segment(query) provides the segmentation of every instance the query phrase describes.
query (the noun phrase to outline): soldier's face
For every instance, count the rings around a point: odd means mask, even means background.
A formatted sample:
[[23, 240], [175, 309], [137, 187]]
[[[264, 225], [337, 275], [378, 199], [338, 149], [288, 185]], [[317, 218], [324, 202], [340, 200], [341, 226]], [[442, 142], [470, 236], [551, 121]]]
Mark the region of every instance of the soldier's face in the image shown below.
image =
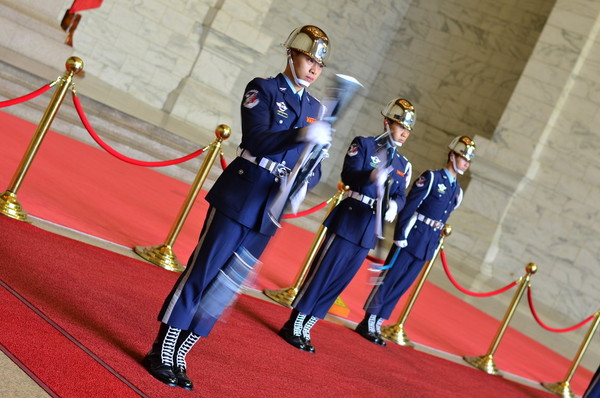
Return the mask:
[[456, 168], [462, 171], [463, 173], [467, 171], [471, 163], [464, 158], [465, 157], [454, 155], [455, 157]]
[[299, 79], [305, 80], [311, 84], [315, 82], [322, 72], [323, 66], [312, 58], [302, 53], [298, 52], [295, 52], [292, 54], [294, 66], [296, 74]]
[[400, 143], [404, 144], [408, 138], [410, 134], [410, 131], [405, 128], [398, 123], [396, 122], [392, 122], [389, 124], [389, 128], [392, 135], [393, 140]]

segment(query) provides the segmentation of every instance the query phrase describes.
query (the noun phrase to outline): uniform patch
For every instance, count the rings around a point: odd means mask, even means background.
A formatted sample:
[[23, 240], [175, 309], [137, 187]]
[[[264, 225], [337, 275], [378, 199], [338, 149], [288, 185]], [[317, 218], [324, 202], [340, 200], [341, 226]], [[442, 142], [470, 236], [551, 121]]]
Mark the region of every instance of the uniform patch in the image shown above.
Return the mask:
[[276, 102], [277, 108], [277, 114], [287, 119], [288, 115], [285, 111], [288, 109], [285, 103], [286, 102]]
[[405, 175], [405, 173], [399, 170], [396, 170], [396, 173], [401, 176], [404, 177]]
[[375, 155], [374, 154], [371, 158], [370, 166], [374, 168], [377, 168], [378, 164], [382, 161]]
[[308, 123], [312, 123], [316, 122], [316, 119], [311, 117], [306, 116], [308, 117], [306, 117], [306, 122]]
[[444, 194], [446, 192], [447, 188], [445, 184], [441, 183], [439, 184], [438, 185], [438, 192], [442, 194]]
[[418, 179], [415, 183], [416, 186], [419, 187], [423, 187], [425, 185], [426, 179], [424, 176], [422, 176], [418, 178]]
[[258, 90], [249, 90], [244, 96], [243, 106], [249, 109], [250, 109], [254, 107], [259, 104], [258, 94]]
[[348, 150], [347, 155], [351, 157], [357, 155], [358, 151], [358, 145], [353, 143], [354, 144], [351, 144]]

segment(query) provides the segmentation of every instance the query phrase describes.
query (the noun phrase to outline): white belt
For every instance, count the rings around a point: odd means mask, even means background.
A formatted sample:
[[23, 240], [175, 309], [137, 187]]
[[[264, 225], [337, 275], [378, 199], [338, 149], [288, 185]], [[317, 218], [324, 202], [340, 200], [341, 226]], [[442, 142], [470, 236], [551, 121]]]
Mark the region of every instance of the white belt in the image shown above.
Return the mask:
[[269, 159], [265, 157], [261, 158], [259, 162], [255, 161], [258, 159], [256, 157], [251, 155], [249, 151], [243, 150], [239, 156], [265, 169], [275, 176], [279, 177], [283, 177], [289, 175], [291, 169], [285, 166], [285, 164], [276, 162]]
[[348, 191], [348, 196], [355, 199], [360, 201], [370, 206], [373, 206], [376, 200], [376, 199], [367, 196], [354, 191]]
[[436, 220], [431, 219], [427, 217], [422, 214], [417, 213], [417, 219], [422, 222], [431, 227], [435, 230], [440, 230], [444, 227], [444, 223], [441, 222]]

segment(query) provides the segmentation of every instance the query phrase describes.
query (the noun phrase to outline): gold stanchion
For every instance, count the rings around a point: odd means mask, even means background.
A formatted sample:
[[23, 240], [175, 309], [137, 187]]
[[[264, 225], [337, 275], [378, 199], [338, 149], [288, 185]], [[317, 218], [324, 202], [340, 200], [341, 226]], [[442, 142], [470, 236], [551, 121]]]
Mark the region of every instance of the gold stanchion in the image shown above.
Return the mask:
[[381, 329], [381, 333], [382, 337], [402, 346], [414, 347], [414, 343], [409, 339], [405, 332], [404, 325], [415, 302], [426, 280], [439, 253], [443, 248], [444, 239], [452, 233], [452, 227], [446, 223], [442, 232], [438, 246], [431, 260], [426, 263], [417, 280], [417, 282], [398, 320], [395, 324], [383, 326]]
[[577, 368], [590, 343], [592, 338], [600, 323], [600, 312], [596, 312], [594, 315], [595, 319], [592, 323], [573, 361], [567, 373], [566, 379], [560, 382], [552, 383], [541, 382], [540, 384], [545, 388], [554, 394], [559, 395], [565, 398], [572, 398], [575, 396], [572, 391], [570, 385], [571, 380], [574, 375]]
[[[306, 256], [302, 266], [295, 279], [294, 286], [286, 288], [274, 290], [270, 289], [266, 289], [262, 292], [274, 301], [287, 307], [290, 307], [296, 296], [308, 272], [311, 263], [316, 255], [317, 251], [323, 240], [328, 228], [321, 224]], [[345, 192], [350, 188], [341, 182], [338, 185], [338, 191], [332, 199], [332, 204], [324, 219], [326, 219], [332, 211], [341, 201]]]
[[496, 366], [493, 357], [521, 298], [525, 290], [528, 286], [532, 275], [537, 272], [537, 265], [534, 263], [529, 263], [526, 267], [526, 275], [521, 278], [519, 287], [513, 298], [511, 303], [503, 319], [495, 337], [486, 354], [479, 356], [463, 356], [463, 359], [472, 366], [481, 370], [491, 375], [501, 375], [501, 373]]
[[74, 57], [70, 57], [66, 62], [66, 74], [60, 78], [59, 85], [40, 121], [33, 137], [6, 191], [0, 195], [0, 213], [18, 220], [29, 222], [27, 214], [17, 199], [17, 193], [49, 127], [54, 119], [56, 114], [62, 103], [66, 93], [72, 84], [73, 76], [83, 70], [84, 63], [80, 58]]
[[172, 248], [179, 233], [209, 172], [217, 156], [220, 152], [222, 146], [222, 142], [230, 137], [231, 131], [229, 126], [222, 124], [217, 126], [215, 130], [216, 140], [211, 144], [207, 155], [203, 162], [199, 171], [184, 202], [164, 244], [155, 246], [135, 246], [134, 251], [144, 259], [153, 264], [171, 271], [182, 272], [184, 268], [178, 261]]

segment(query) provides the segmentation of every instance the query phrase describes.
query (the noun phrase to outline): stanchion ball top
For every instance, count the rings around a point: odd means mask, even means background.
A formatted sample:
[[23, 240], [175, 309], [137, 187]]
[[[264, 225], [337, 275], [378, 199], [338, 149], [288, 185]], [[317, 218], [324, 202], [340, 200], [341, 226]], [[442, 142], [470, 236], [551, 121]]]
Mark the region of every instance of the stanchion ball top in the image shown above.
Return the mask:
[[231, 129], [228, 125], [222, 124], [221, 124], [216, 127], [215, 131], [215, 135], [219, 138], [223, 140], [225, 140], [229, 138], [231, 134]]
[[84, 63], [80, 58], [73, 56], [69, 58], [68, 58], [66, 62], [66, 67], [67, 71], [72, 72], [75, 74], [79, 73], [82, 69], [83, 71]]
[[339, 181], [337, 186], [338, 188], [338, 190], [348, 191], [350, 188], [349, 186], [343, 183], [343, 181]]
[[537, 271], [538, 266], [534, 263], [529, 263], [526, 267], [526, 272], [531, 274], [535, 274]]
[[446, 223], [442, 231], [442, 235], [445, 237], [450, 236], [452, 232], [452, 228], [451, 225], [447, 224]]

